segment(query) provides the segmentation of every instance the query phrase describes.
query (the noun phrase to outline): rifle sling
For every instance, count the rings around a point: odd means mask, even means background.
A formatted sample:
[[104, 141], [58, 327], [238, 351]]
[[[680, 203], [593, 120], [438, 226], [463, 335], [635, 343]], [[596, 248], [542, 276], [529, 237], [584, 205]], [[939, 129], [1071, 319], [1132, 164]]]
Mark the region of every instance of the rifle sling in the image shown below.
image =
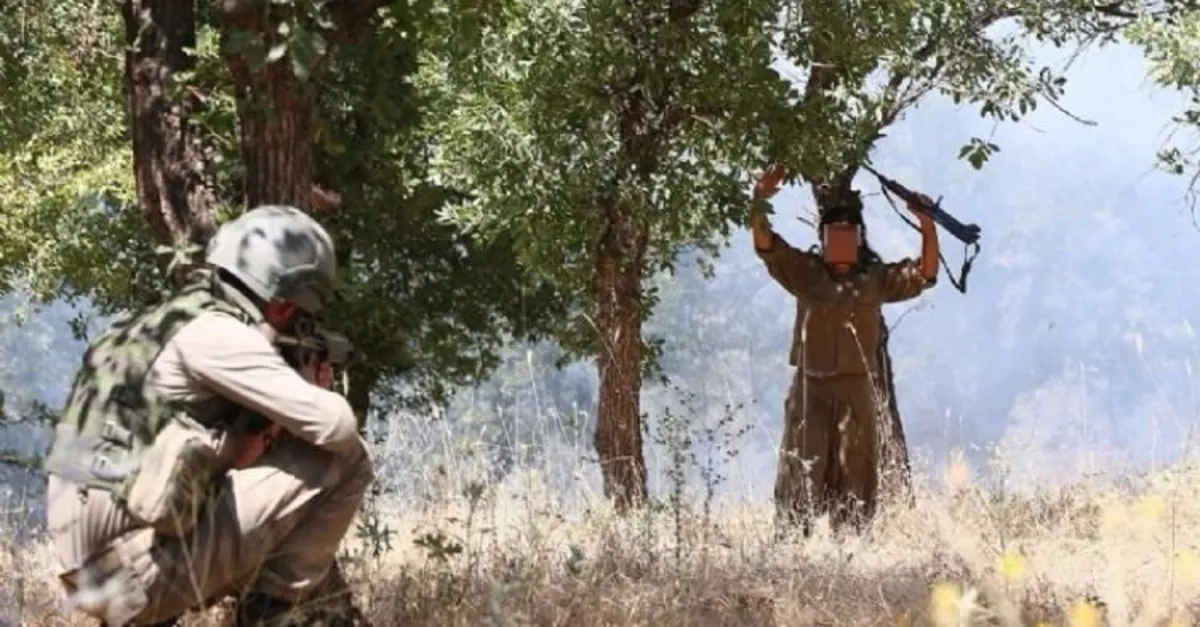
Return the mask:
[[[951, 271], [939, 246], [939, 259], [952, 285], [961, 293], [966, 294], [967, 280], [974, 261], [981, 249], [978, 240], [971, 244], [964, 244], [964, 258], [957, 280]], [[881, 187], [884, 196], [895, 213], [907, 224], [916, 231], [920, 232], [922, 228], [900, 212], [886, 186]]]

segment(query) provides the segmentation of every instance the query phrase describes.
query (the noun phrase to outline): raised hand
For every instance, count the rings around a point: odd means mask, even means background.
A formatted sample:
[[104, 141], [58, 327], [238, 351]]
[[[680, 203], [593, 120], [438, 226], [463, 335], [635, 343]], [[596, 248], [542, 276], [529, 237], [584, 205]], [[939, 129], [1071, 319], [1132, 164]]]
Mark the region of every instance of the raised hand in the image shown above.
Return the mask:
[[786, 176], [787, 172], [786, 167], [779, 165], [775, 165], [770, 168], [761, 176], [756, 184], [754, 191], [755, 200], [761, 200], [773, 197], [779, 190], [780, 185]]
[[913, 191], [913, 198], [910, 198], [906, 204], [909, 211], [919, 216], [928, 215], [928, 208], [933, 206], [933, 201], [928, 195]]

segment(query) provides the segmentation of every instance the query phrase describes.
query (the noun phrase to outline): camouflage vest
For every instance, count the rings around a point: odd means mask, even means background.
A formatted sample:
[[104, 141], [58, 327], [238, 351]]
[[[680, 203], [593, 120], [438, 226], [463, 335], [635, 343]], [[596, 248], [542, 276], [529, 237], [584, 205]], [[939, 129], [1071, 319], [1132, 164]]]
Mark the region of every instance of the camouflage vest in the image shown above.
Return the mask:
[[146, 377], [163, 348], [177, 331], [202, 313], [216, 311], [227, 313], [250, 325], [261, 320], [222, 295], [225, 288], [211, 271], [203, 270], [191, 283], [169, 300], [142, 312], [121, 317], [89, 345], [65, 406], [56, 421], [53, 441], [43, 469], [80, 485], [110, 491], [118, 502], [125, 502], [145, 455], [164, 428], [181, 417], [188, 417], [203, 427], [211, 427], [219, 416], [238, 410], [235, 405], [218, 397], [208, 402], [188, 404], [170, 401], [146, 386]]

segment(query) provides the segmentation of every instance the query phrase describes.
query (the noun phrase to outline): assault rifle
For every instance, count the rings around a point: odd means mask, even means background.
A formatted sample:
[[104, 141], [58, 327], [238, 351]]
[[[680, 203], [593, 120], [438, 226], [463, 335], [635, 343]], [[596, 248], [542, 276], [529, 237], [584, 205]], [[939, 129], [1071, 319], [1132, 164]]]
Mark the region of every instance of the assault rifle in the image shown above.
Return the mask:
[[[299, 371], [309, 366], [328, 362], [337, 370], [342, 370], [354, 360], [356, 353], [354, 346], [345, 335], [323, 327], [311, 315], [299, 315], [294, 318], [293, 324], [276, 338], [276, 344], [281, 355], [288, 364]], [[240, 409], [232, 414], [225, 426], [232, 432], [241, 435], [253, 435], [261, 433], [271, 425], [271, 421], [262, 415], [244, 408]]]
[[344, 368], [352, 362], [356, 355], [355, 347], [346, 336], [320, 325], [313, 316], [305, 314], [295, 316], [291, 327], [277, 337], [276, 342], [285, 361], [295, 368], [300, 369], [313, 364], [329, 363], [335, 368]]
[[[884, 176], [868, 165], [862, 164], [863, 168], [875, 176], [880, 182], [886, 194], [890, 192], [912, 206], [920, 209], [929, 215], [932, 220], [964, 244], [964, 261], [957, 281], [948, 267], [946, 272], [952, 284], [961, 293], [965, 293], [967, 278], [974, 260], [981, 248], [978, 242], [981, 235], [981, 228], [975, 224], [965, 224], [941, 208], [941, 197], [932, 203], [894, 180]], [[902, 216], [913, 229], [919, 230], [918, 226]], [[945, 259], [938, 251], [942, 266], [946, 266]]]

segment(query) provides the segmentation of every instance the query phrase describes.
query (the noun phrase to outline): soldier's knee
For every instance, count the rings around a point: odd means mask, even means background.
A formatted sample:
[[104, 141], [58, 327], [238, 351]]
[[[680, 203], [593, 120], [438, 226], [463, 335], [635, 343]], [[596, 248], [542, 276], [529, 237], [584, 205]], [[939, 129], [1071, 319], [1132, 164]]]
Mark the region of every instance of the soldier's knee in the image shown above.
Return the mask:
[[375, 480], [376, 476], [375, 466], [368, 446], [363, 438], [359, 436], [357, 445], [339, 453], [337, 463], [343, 467], [342, 473], [346, 480], [345, 483], [363, 491]]

